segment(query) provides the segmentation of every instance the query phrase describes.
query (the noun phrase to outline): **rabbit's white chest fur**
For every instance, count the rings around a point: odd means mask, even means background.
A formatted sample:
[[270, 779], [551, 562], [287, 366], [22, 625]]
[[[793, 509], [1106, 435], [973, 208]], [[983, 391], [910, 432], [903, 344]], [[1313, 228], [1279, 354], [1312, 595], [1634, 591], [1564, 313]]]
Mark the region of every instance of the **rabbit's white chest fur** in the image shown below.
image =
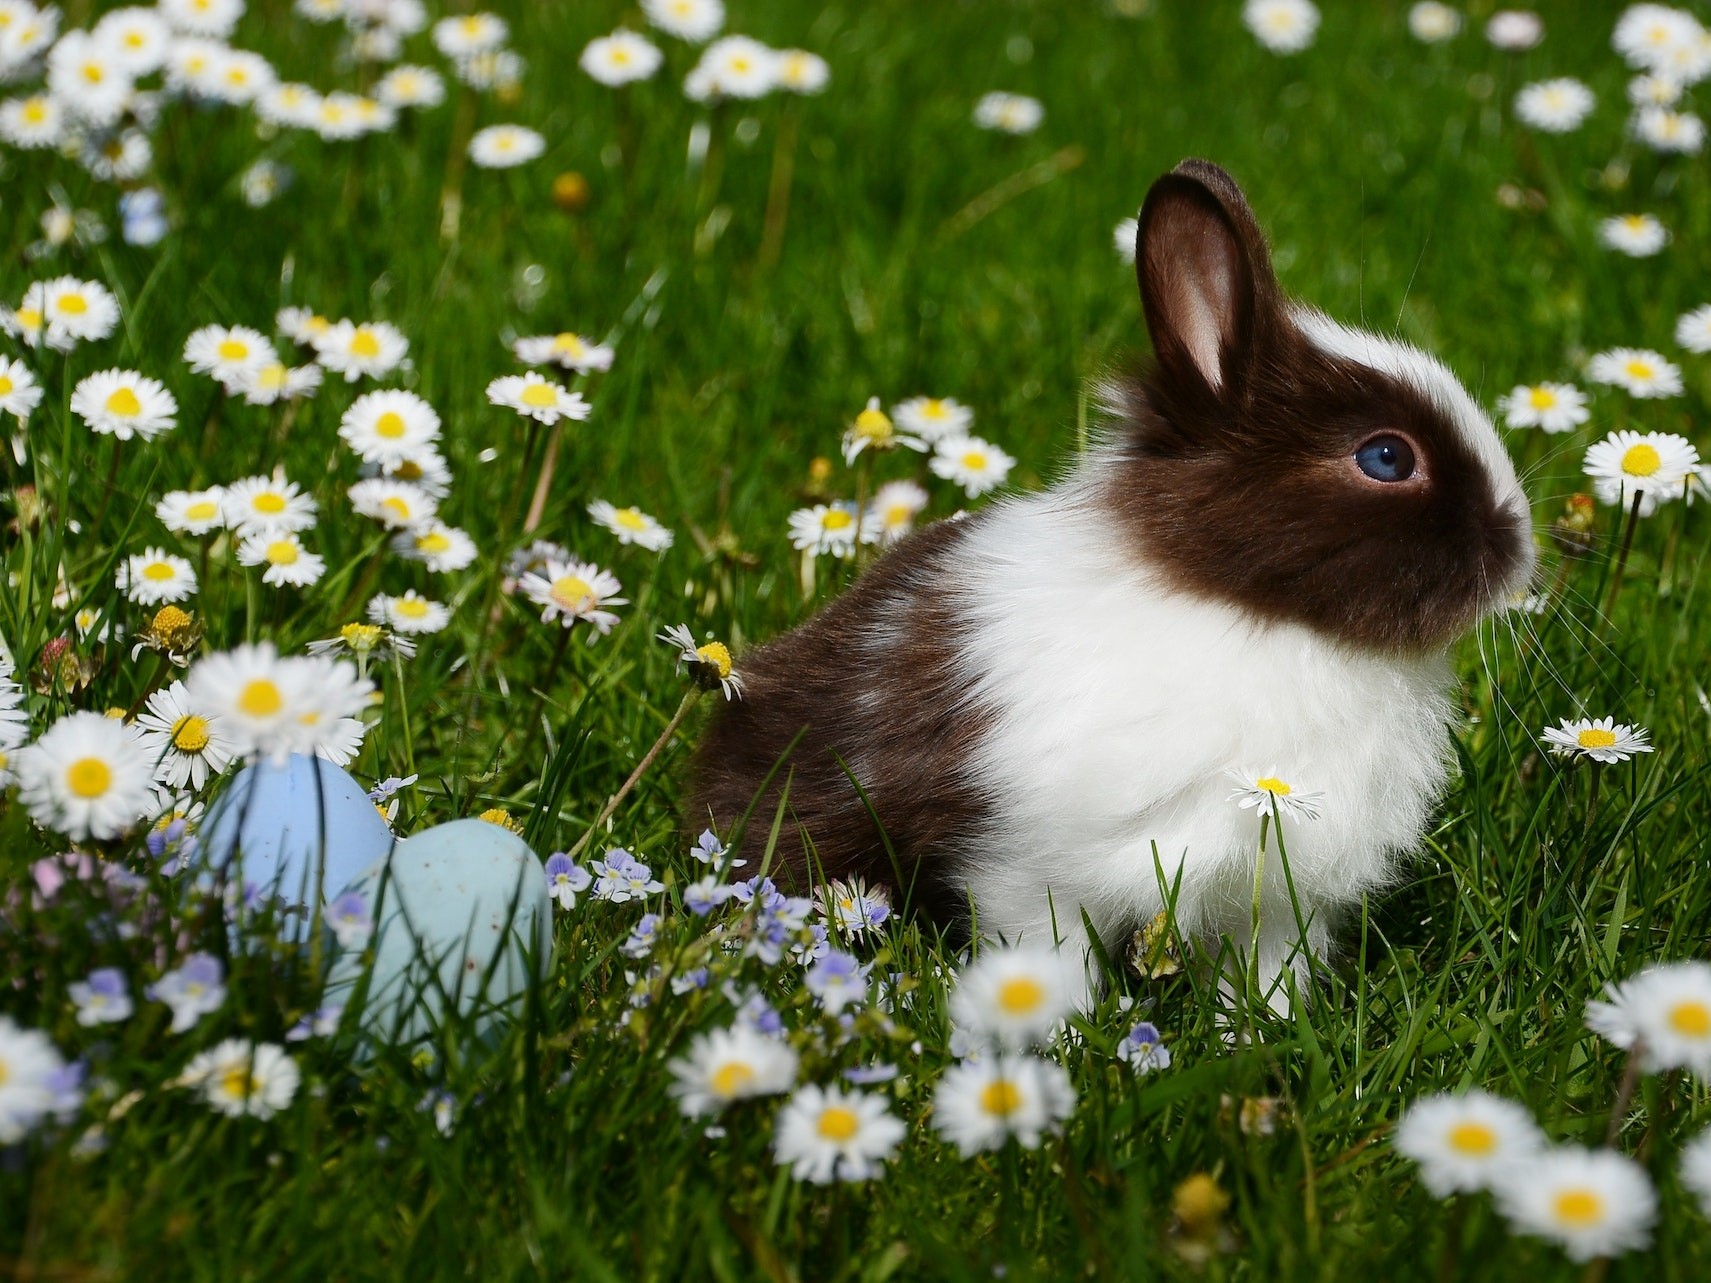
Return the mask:
[[[1148, 574], [1079, 481], [1009, 503], [980, 522], [959, 548], [957, 601], [966, 626], [960, 654], [987, 723], [966, 767], [994, 806], [991, 830], [971, 835], [958, 871], [971, 892], [983, 934], [1079, 938], [1082, 909], [1106, 940], [1156, 915], [1174, 884], [1178, 924], [1213, 944], [1225, 932], [1245, 947], [1251, 922], [1260, 814], [1230, 801], [1236, 773], [1277, 775], [1296, 789], [1323, 792], [1320, 819], [1283, 819], [1290, 871], [1310, 944], [1324, 946], [1328, 912], [1387, 882], [1399, 856], [1415, 848], [1448, 772], [1451, 674], [1446, 659], [1406, 660], [1348, 650], [1298, 625], [1259, 622], [1223, 605], [1169, 591]], [[1264, 889], [1261, 968], [1276, 974], [1300, 936], [1273, 838]], [[1381, 591], [1383, 585], [1349, 584], [1350, 593]]]

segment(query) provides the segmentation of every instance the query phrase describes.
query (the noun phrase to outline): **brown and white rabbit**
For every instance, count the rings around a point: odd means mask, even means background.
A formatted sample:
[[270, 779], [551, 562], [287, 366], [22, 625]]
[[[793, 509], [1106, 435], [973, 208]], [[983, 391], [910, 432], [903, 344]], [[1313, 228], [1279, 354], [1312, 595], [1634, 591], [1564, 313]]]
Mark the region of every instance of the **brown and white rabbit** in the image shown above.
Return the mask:
[[1285, 820], [1290, 880], [1270, 853], [1263, 881], [1258, 967], [1268, 980], [1303, 966], [1297, 908], [1313, 950], [1325, 948], [1335, 912], [1386, 883], [1419, 839], [1448, 777], [1453, 680], [1447, 649], [1485, 614], [1501, 609], [1526, 585], [1536, 564], [1528, 504], [1495, 430], [1456, 378], [1434, 358], [1393, 339], [1345, 327], [1282, 294], [1262, 234], [1238, 185], [1217, 165], [1190, 159], [1152, 185], [1138, 219], [1136, 271], [1156, 358], [1143, 378], [1106, 389], [1120, 428], [1056, 485], [914, 533], [808, 623], [742, 657], [745, 697], [722, 708], [698, 748], [690, 821], [727, 828], [758, 799], [749, 844], [768, 832], [788, 778], [780, 881], [859, 876], [902, 890], [943, 922], [966, 918], [985, 936], [1086, 945], [1082, 913], [1108, 943], [1152, 918], [1172, 895], [1178, 925], [1214, 946], [1227, 933], [1245, 949], [1251, 931], [1259, 819], [1231, 802], [1233, 775], [1279, 774], [1297, 789], [1323, 792], [1319, 819]]

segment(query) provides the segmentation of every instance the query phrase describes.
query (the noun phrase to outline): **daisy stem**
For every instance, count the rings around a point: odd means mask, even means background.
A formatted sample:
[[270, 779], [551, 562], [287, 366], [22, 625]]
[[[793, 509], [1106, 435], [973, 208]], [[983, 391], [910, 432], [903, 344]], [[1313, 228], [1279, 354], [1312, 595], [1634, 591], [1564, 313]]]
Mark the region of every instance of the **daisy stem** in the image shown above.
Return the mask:
[[1443, 1244], [1437, 1271], [1438, 1283], [1453, 1283], [1460, 1275], [1459, 1269], [1462, 1241], [1471, 1198], [1462, 1197], [1454, 1200], [1445, 1226]]
[[1606, 1148], [1613, 1148], [1619, 1136], [1627, 1111], [1640, 1080], [1640, 1046], [1637, 1041], [1630, 1049], [1617, 1089], [1605, 1135]]
[[552, 424], [536, 485], [522, 529], [524, 535], [532, 534], [539, 525], [543, 516], [548, 493], [556, 467], [563, 428], [563, 420], [557, 420]]
[[1601, 617], [1607, 619], [1613, 609], [1638, 525], [1641, 505], [1645, 491], [1636, 492], [1629, 510], [1628, 518], [1612, 575]]
[[460, 94], [445, 167], [446, 176], [441, 195], [440, 233], [442, 241], [456, 241], [460, 225], [462, 200], [461, 191], [469, 140], [473, 130], [476, 107], [476, 94], [466, 86]]
[[583, 836], [566, 854], [574, 861], [634, 788], [671, 739], [703, 692], [699, 687], [692, 686], [683, 699], [678, 709], [656, 740], [615, 794], [608, 801]]
[[759, 266], [764, 269], [775, 265], [780, 255], [787, 221], [799, 130], [799, 114], [792, 102], [784, 110], [777, 129], [762, 241], [758, 257]]

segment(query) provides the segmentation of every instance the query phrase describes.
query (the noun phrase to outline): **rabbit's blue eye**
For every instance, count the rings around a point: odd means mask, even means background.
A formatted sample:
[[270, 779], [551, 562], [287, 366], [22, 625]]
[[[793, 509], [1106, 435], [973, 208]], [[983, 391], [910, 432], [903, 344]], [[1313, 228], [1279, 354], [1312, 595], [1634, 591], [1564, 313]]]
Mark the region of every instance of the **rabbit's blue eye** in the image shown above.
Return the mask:
[[1377, 481], [1391, 483], [1406, 481], [1415, 475], [1416, 468], [1415, 452], [1409, 442], [1400, 436], [1392, 434], [1383, 434], [1370, 438], [1356, 449], [1354, 457], [1356, 465], [1367, 476]]

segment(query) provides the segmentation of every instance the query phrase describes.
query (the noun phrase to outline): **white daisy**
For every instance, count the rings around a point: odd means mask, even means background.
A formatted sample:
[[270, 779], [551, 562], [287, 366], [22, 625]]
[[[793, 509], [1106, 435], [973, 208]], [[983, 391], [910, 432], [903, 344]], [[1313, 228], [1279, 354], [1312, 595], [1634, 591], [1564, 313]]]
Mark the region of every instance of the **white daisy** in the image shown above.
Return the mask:
[[236, 381], [233, 390], [241, 394], [248, 405], [271, 405], [283, 400], [296, 400], [312, 396], [320, 389], [323, 379], [323, 372], [320, 366], [312, 362], [298, 367], [289, 367], [274, 359], [251, 368]]
[[797, 1054], [786, 1044], [741, 1024], [728, 1029], [711, 1031], [697, 1036], [684, 1056], [672, 1060], [668, 1067], [675, 1080], [669, 1088], [684, 1113], [691, 1117], [715, 1114], [734, 1101], [789, 1091], [796, 1078]]
[[277, 83], [278, 78], [271, 65], [260, 55], [247, 50], [225, 49], [218, 56], [206, 82], [206, 96], [216, 101], [230, 105], [245, 105], [253, 102]]
[[[1675, 329], [1675, 341], [1685, 350], [1695, 353], [1711, 352], [1711, 304], [1705, 304], [1679, 316]], [[4, 362], [0, 362], [1, 370]]]
[[169, 789], [201, 791], [210, 779], [223, 773], [234, 759], [233, 746], [226, 740], [220, 720], [195, 711], [184, 681], [174, 681], [170, 686], [154, 691], [137, 719], [137, 739], [153, 768], [155, 781]]
[[174, 41], [168, 53], [165, 78], [168, 88], [197, 99], [213, 99], [218, 91], [216, 77], [228, 50], [226, 45], [217, 40], [185, 36]]
[[1611, 716], [1600, 719], [1560, 719], [1560, 727], [1546, 727], [1542, 734], [1542, 740], [1555, 755], [1583, 757], [1602, 763], [1616, 763], [1626, 761], [1638, 753], [1655, 751], [1647, 741], [1646, 729], [1615, 723]]
[[620, 581], [612, 574], [591, 563], [553, 559], [540, 574], [529, 573], [522, 576], [518, 587], [532, 602], [542, 608], [542, 623], [560, 619], [567, 629], [580, 620], [586, 620], [599, 635], [607, 635], [620, 618], [606, 607], [628, 604], [627, 599], [615, 595], [622, 591]]
[[1669, 241], [1671, 233], [1651, 214], [1629, 214], [1603, 220], [1599, 225], [1599, 239], [1604, 246], [1633, 257], [1646, 257], [1658, 253]]
[[150, 547], [142, 554], [128, 557], [116, 573], [116, 586], [132, 602], [143, 606], [182, 601], [196, 592], [198, 586], [196, 573], [188, 561], [158, 548]]
[[1512, 428], [1539, 428], [1548, 433], [1568, 432], [1589, 418], [1585, 395], [1574, 385], [1545, 382], [1535, 385], [1518, 385], [1502, 401], [1500, 407], [1508, 426]]
[[278, 531], [245, 536], [238, 547], [238, 560], [243, 566], [265, 566], [262, 578], [264, 583], [274, 586], [306, 587], [318, 582], [325, 570], [324, 558], [304, 547], [297, 532]]
[[774, 1126], [773, 1147], [778, 1164], [790, 1167], [794, 1179], [818, 1184], [863, 1181], [877, 1176], [907, 1133], [905, 1125], [891, 1114], [883, 1098], [870, 1093], [806, 1085], [781, 1109]]
[[[68, 351], [79, 342], [100, 340], [109, 336], [117, 325], [119, 317], [117, 304], [112, 295], [99, 283], [79, 280], [68, 276], [34, 284], [27, 288], [16, 316], [27, 324], [26, 313], [33, 313], [38, 335], [44, 332], [48, 346], [61, 351]], [[25, 337], [31, 347], [41, 340], [32, 341]]]
[[116, 838], [139, 819], [149, 801], [153, 769], [130, 727], [95, 712], [73, 712], [54, 723], [38, 740], [18, 750], [15, 765], [20, 798], [37, 822], [74, 840]]
[[137, 6], [128, 6], [105, 13], [92, 29], [92, 36], [109, 49], [114, 59], [131, 77], [140, 78], [159, 70], [164, 64], [172, 37], [171, 30], [156, 10]]
[[1409, 8], [1408, 23], [1411, 34], [1423, 43], [1440, 43], [1453, 38], [1459, 33], [1462, 25], [1462, 16], [1456, 9], [1437, 0], [1423, 0]]
[[1647, 106], [1637, 113], [1633, 126], [1634, 135], [1655, 151], [1682, 154], [1696, 154], [1703, 148], [1705, 140], [1705, 125], [1700, 117], [1691, 113], [1673, 111], [1662, 106]]
[[729, 35], [721, 38], [708, 45], [685, 84], [686, 94], [696, 100], [717, 97], [750, 100], [761, 98], [778, 86], [778, 53], [757, 40], [741, 35]]
[[888, 450], [900, 447], [923, 452], [926, 448], [926, 442], [915, 436], [897, 431], [890, 417], [881, 409], [878, 397], [871, 397], [863, 410], [857, 414], [851, 426], [844, 434], [842, 440], [842, 452], [846, 462], [852, 464], [865, 449]]
[[537, 158], [545, 152], [545, 139], [540, 133], [523, 126], [512, 124], [503, 124], [483, 128], [471, 138], [468, 148], [470, 159], [478, 166], [485, 168], [508, 168], [521, 165]]
[[596, 38], [587, 45], [580, 56], [579, 63], [583, 71], [600, 83], [609, 86], [618, 86], [649, 78], [657, 72], [663, 60], [662, 52], [645, 38], [621, 29], [607, 36]]
[[63, 1060], [47, 1036], [39, 1031], [19, 1028], [9, 1016], [0, 1014], [0, 1145], [14, 1145], [24, 1140], [35, 1127], [55, 1109], [59, 1094], [57, 1082], [65, 1067]]
[[367, 617], [374, 622], [384, 624], [402, 634], [413, 635], [425, 635], [442, 631], [450, 622], [450, 610], [441, 603], [422, 597], [412, 589], [401, 596], [376, 595], [367, 605]]
[[909, 479], [887, 482], [876, 491], [863, 520], [862, 538], [864, 542], [888, 545], [899, 541], [913, 529], [915, 519], [928, 504], [929, 496], [924, 488]]
[[454, 70], [460, 81], [472, 88], [509, 94], [520, 81], [525, 67], [524, 59], [511, 49], [497, 49], [457, 57], [453, 62]]
[[175, 399], [160, 382], [133, 371], [111, 369], [84, 377], [74, 388], [69, 407], [95, 432], [125, 440], [135, 437], [151, 440], [174, 427], [178, 407]]
[[190, 1060], [178, 1082], [201, 1090], [210, 1108], [229, 1117], [251, 1117], [267, 1120], [290, 1105], [300, 1084], [300, 1072], [295, 1062], [280, 1045], [237, 1039], [225, 1039], [211, 1049], [200, 1053]]
[[597, 499], [589, 504], [588, 511], [590, 518], [616, 535], [622, 545], [634, 544], [655, 552], [660, 552], [671, 546], [674, 540], [673, 532], [634, 506], [619, 508], [604, 500]]
[[478, 12], [465, 15], [445, 18], [435, 23], [432, 32], [433, 41], [442, 54], [448, 58], [455, 59], [498, 49], [505, 45], [509, 35], [509, 25], [495, 13]]
[[569, 391], [562, 386], [531, 371], [523, 376], [504, 376], [493, 380], [487, 385], [486, 394], [490, 403], [512, 409], [524, 416], [545, 424], [552, 424], [563, 418], [581, 421], [588, 418], [592, 409], [579, 393]]
[[1642, 433], [1621, 429], [1588, 448], [1582, 470], [1594, 479], [1594, 492], [1603, 503], [1627, 506], [1639, 498], [1639, 516], [1650, 516], [1661, 502], [1684, 497], [1685, 481], [1700, 461], [1695, 447], [1682, 436], [1666, 433]]
[[437, 106], [444, 101], [446, 93], [444, 79], [435, 71], [426, 67], [410, 65], [399, 65], [391, 69], [375, 86], [374, 93], [379, 101], [393, 108], [425, 108]]
[[408, 340], [396, 327], [384, 322], [366, 322], [359, 324], [344, 318], [312, 336], [311, 340], [319, 362], [324, 368], [343, 375], [349, 383], [363, 377], [381, 377], [393, 371], [403, 362], [408, 352]]
[[1314, 820], [1320, 817], [1324, 791], [1305, 791], [1288, 783], [1274, 770], [1269, 772], [1248, 774], [1230, 772], [1239, 785], [1228, 796], [1228, 800], [1236, 803], [1243, 809], [1257, 809], [1261, 815], [1288, 815], [1295, 819]]
[[1004, 946], [987, 946], [960, 973], [950, 1001], [950, 1017], [958, 1029], [982, 1041], [1017, 1050], [1037, 1042], [1049, 1041], [1063, 1020], [1069, 1015], [1083, 984], [1076, 965], [1057, 950], [1039, 943]]
[[449, 467], [436, 449], [424, 448], [414, 457], [393, 468], [373, 468], [365, 465], [364, 474], [378, 473], [392, 480], [405, 481], [419, 486], [436, 500], [443, 500], [450, 494], [452, 478]]
[[441, 419], [429, 403], [414, 393], [402, 390], [382, 390], [368, 393], [356, 399], [340, 419], [339, 436], [365, 461], [392, 468], [417, 456], [424, 447], [431, 447], [440, 437]]
[[1681, 83], [1667, 76], [1652, 74], [1642, 74], [1630, 80], [1627, 90], [1628, 100], [1638, 107], [1671, 107], [1681, 100], [1683, 87]]
[[1243, 21], [1263, 46], [1275, 53], [1290, 54], [1302, 51], [1312, 44], [1320, 21], [1319, 9], [1308, 0], [1246, 0], [1243, 11]]
[[974, 416], [973, 410], [954, 399], [922, 396], [909, 399], [893, 407], [892, 414], [898, 426], [906, 432], [931, 443], [953, 436], [966, 435], [973, 424]]
[[429, 573], [447, 573], [467, 567], [477, 557], [477, 547], [468, 534], [462, 530], [436, 520], [420, 528], [394, 536], [390, 546], [395, 553], [408, 559], [422, 562]]
[[[271, 642], [265, 642], [209, 655], [197, 662], [184, 680], [190, 708], [211, 720], [217, 719], [236, 754], [264, 753], [278, 757], [310, 747], [321, 724], [360, 712], [372, 685], [359, 679], [331, 685], [322, 662], [306, 657], [280, 657]], [[354, 679], [356, 669], [347, 663], [340, 666]]]
[[1546, 1140], [1529, 1112], [1519, 1104], [1474, 1088], [1460, 1093], [1438, 1095], [1413, 1102], [1399, 1120], [1392, 1139], [1396, 1150], [1419, 1165], [1422, 1182], [1433, 1195], [1443, 1199], [1455, 1193], [1491, 1189], [1502, 1171], [1529, 1160], [1543, 1150]]
[[595, 343], [571, 332], [562, 332], [555, 335], [520, 338], [513, 343], [513, 351], [519, 361], [530, 365], [556, 364], [579, 373], [602, 372], [610, 369], [614, 355], [613, 348]]
[[853, 554], [860, 531], [858, 516], [851, 504], [841, 502], [830, 505], [822, 504], [793, 512], [789, 519], [789, 535], [794, 548], [820, 555], [829, 554], [839, 558], [848, 558]]
[[642, 0], [641, 6], [647, 21], [663, 32], [687, 41], [698, 43], [711, 39], [723, 26], [725, 15], [723, 0]]
[[97, 40], [88, 32], [72, 30], [59, 40], [49, 54], [47, 65], [47, 86], [51, 95], [76, 118], [95, 128], [108, 128], [116, 124], [130, 103], [134, 93], [134, 79], [107, 45]]
[[671, 625], [656, 638], [677, 649], [679, 670], [687, 665], [697, 685], [706, 691], [718, 686], [727, 701], [741, 696], [744, 684], [741, 676], [734, 671], [731, 653], [723, 643], [716, 640], [697, 644], [691, 631], [684, 625]]
[[1485, 29], [1486, 39], [1496, 48], [1511, 52], [1521, 52], [1536, 46], [1544, 37], [1544, 25], [1536, 13], [1524, 10], [1504, 10], [1494, 13], [1487, 23]]
[[222, 527], [223, 522], [224, 490], [216, 488], [196, 491], [171, 491], [162, 496], [155, 509], [156, 516], [170, 532], [200, 535]]
[[825, 60], [812, 52], [796, 49], [790, 49], [777, 52], [776, 74], [778, 86], [787, 91], [805, 95], [817, 94], [823, 91], [830, 78], [830, 68]]
[[1587, 1026], [1621, 1049], [1637, 1051], [1643, 1068], [1650, 1073], [1683, 1067], [1701, 1079], [1711, 1079], [1711, 964], [1693, 960], [1652, 965], [1621, 983], [1606, 986], [1607, 1001], [1591, 1001], [1586, 1007]]
[[1641, 398], [1660, 398], [1681, 395], [1683, 388], [1679, 368], [1654, 351], [1619, 347], [1594, 355], [1588, 363], [1588, 377], [1595, 382], [1621, 387], [1632, 395]]
[[934, 474], [962, 486], [967, 496], [973, 498], [1003, 484], [1016, 460], [1001, 449], [977, 437], [963, 435], [944, 439], [937, 443], [936, 452], [929, 465]]
[[278, 311], [275, 318], [277, 329], [293, 342], [305, 346], [313, 346], [319, 337], [331, 330], [333, 323], [326, 317], [307, 307], [286, 307]]
[[239, 535], [306, 530], [315, 524], [316, 501], [277, 470], [273, 475], [242, 478], [227, 485], [220, 494], [224, 523]]
[[157, 9], [173, 30], [189, 35], [225, 39], [231, 35], [245, 9], [245, 0], [157, 0]]
[[66, 137], [67, 121], [63, 106], [48, 94], [36, 94], [0, 101], [0, 141], [22, 149], [41, 149], [58, 147]]
[[1495, 1185], [1499, 1206], [1515, 1230], [1555, 1242], [1576, 1262], [1612, 1256], [1648, 1246], [1657, 1212], [1657, 1197], [1645, 1170], [1633, 1160], [1615, 1151], [1564, 1146], [1548, 1150], [1530, 1161], [1504, 1172]]
[[1567, 76], [1526, 85], [1518, 92], [1515, 104], [1516, 116], [1522, 123], [1544, 132], [1563, 133], [1571, 131], [1583, 123], [1595, 105], [1595, 98], [1591, 90], [1581, 81]]
[[0, 413], [9, 413], [15, 416], [21, 425], [27, 421], [42, 399], [43, 392], [29, 368], [20, 360], [0, 356]]
[[1022, 136], [1032, 132], [1043, 122], [1044, 108], [1038, 100], [1027, 96], [997, 91], [987, 93], [979, 99], [975, 107], [973, 117], [977, 127]]
[[390, 530], [410, 530], [434, 521], [438, 502], [420, 486], [383, 477], [376, 477], [357, 482], [349, 489], [349, 497], [356, 512], [360, 515], [378, 521]]
[[934, 1124], [946, 1140], [956, 1145], [965, 1159], [983, 1151], [999, 1149], [1012, 1136], [1025, 1148], [1036, 1148], [1045, 1134], [1055, 1131], [1074, 1109], [1075, 1097], [1067, 1072], [1058, 1064], [1030, 1056], [997, 1055], [957, 1064], [943, 1074], [934, 1096]]
[[1632, 66], [1642, 68], [1659, 68], [1669, 61], [1673, 50], [1691, 45], [1699, 33], [1699, 24], [1689, 13], [1663, 5], [1644, 3], [1629, 6], [1617, 21], [1612, 37], [1612, 47]]
[[187, 338], [184, 349], [184, 359], [193, 371], [210, 375], [231, 391], [243, 376], [262, 363], [274, 360], [272, 344], [262, 333], [250, 327], [210, 325], [194, 330]]

